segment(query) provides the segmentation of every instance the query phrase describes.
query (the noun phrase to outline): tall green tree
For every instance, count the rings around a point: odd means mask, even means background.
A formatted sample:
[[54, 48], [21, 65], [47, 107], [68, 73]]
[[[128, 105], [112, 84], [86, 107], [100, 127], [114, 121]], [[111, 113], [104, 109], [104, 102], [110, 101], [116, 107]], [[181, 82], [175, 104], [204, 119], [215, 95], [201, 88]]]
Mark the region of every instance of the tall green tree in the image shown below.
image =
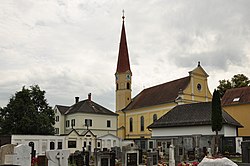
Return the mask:
[[215, 130], [216, 135], [215, 144], [215, 150], [216, 154], [218, 152], [219, 138], [218, 133], [222, 128], [222, 110], [220, 96], [219, 92], [216, 90], [215, 89], [213, 93], [212, 104], [212, 112], [211, 119], [212, 125], [212, 129], [213, 133]]
[[0, 133], [3, 134], [43, 134], [41, 135], [50, 134], [54, 134], [54, 130], [53, 125], [55, 123], [54, 118], [54, 112], [47, 102], [45, 98], [45, 91], [40, 89], [39, 85], [34, 85], [29, 88], [23, 87], [21, 91], [16, 92], [14, 96], [11, 97], [9, 102], [6, 107], [1, 110], [0, 117], [2, 119], [0, 125]]
[[222, 98], [225, 93], [227, 89], [236, 88], [244, 87], [249, 86], [250, 86], [250, 81], [248, 77], [247, 77], [243, 74], [236, 74], [238, 75], [234, 75], [231, 79], [231, 81], [229, 80], [224, 80], [226, 79], [220, 80], [219, 81], [219, 86], [217, 88], [219, 92]]

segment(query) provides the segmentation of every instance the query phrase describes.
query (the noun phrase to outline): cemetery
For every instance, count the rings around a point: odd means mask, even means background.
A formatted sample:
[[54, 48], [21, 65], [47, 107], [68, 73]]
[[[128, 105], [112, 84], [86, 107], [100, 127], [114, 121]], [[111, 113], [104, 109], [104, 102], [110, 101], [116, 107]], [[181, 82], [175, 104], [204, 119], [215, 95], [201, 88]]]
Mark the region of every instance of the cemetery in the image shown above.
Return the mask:
[[105, 148], [101, 149], [96, 147], [93, 153], [84, 148], [80, 151], [75, 151], [74, 153], [70, 153], [70, 150], [64, 149], [50, 150], [46, 150], [46, 153], [43, 155], [36, 155], [34, 145], [30, 144], [31, 145], [19, 144], [20, 145], [7, 144], [0, 147], [0, 165], [31, 166], [140, 166], [167, 166], [165, 165], [174, 166], [183, 166], [188, 164], [193, 166], [200, 165], [198, 166], [221, 165], [233, 166], [240, 165], [246, 165], [243, 163], [250, 163], [250, 158], [249, 160], [250, 153], [249, 149], [250, 143], [249, 141], [242, 141], [242, 162], [234, 162], [226, 157], [221, 155], [213, 157], [211, 148], [208, 148], [206, 154], [202, 158], [196, 155], [193, 156], [193, 158], [187, 158], [184, 160], [178, 160], [178, 154], [176, 148], [173, 144], [173, 142], [169, 145], [168, 152], [163, 155], [159, 153], [159, 149], [152, 149], [145, 152], [140, 149], [136, 144], [132, 143], [126, 145], [121, 148], [119, 147], [113, 147], [110, 149]]

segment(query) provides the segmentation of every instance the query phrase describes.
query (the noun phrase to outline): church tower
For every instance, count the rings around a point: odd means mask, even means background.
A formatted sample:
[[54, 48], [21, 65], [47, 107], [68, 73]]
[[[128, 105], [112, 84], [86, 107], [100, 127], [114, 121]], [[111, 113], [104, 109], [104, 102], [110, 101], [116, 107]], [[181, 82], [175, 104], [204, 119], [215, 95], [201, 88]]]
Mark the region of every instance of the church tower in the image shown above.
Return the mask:
[[117, 63], [117, 67], [115, 75], [116, 83], [116, 111], [119, 111], [125, 108], [131, 101], [131, 93], [132, 73], [130, 67], [129, 57], [127, 43], [126, 39], [126, 35], [124, 21], [125, 18], [123, 13], [122, 20], [123, 18], [122, 26], [120, 42], [119, 49], [118, 59]]

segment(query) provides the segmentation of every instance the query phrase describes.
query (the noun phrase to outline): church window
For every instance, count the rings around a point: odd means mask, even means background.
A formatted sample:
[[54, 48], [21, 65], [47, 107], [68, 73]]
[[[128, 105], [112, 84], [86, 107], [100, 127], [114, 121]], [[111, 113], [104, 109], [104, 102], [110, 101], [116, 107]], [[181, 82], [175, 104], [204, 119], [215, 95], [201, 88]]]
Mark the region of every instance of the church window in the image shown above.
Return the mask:
[[202, 86], [200, 86], [202, 85], [198, 83], [197, 86], [198, 91], [201, 91]]
[[141, 131], [144, 131], [144, 117], [142, 115], [140, 119], [141, 125]]
[[154, 114], [153, 117], [153, 121], [154, 123], [157, 119], [157, 114]]
[[127, 83], [127, 89], [130, 89], [130, 83]]
[[134, 119], [130, 118], [130, 132], [133, 132], [133, 120]]

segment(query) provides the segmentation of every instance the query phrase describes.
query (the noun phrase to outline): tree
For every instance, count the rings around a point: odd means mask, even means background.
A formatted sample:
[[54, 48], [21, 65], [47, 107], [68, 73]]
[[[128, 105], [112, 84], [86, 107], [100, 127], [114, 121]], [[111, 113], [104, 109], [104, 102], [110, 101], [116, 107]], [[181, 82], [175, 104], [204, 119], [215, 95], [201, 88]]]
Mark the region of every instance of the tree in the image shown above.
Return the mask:
[[220, 96], [219, 92], [216, 90], [215, 89], [213, 93], [212, 104], [212, 114], [211, 119], [212, 125], [212, 129], [213, 133], [215, 130], [216, 135], [215, 144], [215, 150], [216, 154], [218, 152], [219, 138], [218, 133], [222, 128], [222, 110]]
[[2, 119], [0, 125], [0, 133], [3, 134], [43, 134], [41, 135], [50, 134], [54, 134], [54, 130], [53, 125], [55, 123], [54, 118], [54, 113], [53, 108], [49, 106], [45, 97], [45, 91], [41, 90], [38, 85], [33, 85], [35, 86], [30, 86], [30, 89], [23, 87], [21, 91], [15, 93], [15, 95], [11, 97], [9, 102], [6, 107], [1, 109], [0, 118]]
[[222, 98], [225, 93], [227, 89], [236, 88], [245, 87], [250, 85], [250, 80], [243, 74], [236, 74], [238, 75], [234, 75], [231, 79], [231, 81], [223, 79], [224, 80], [219, 80], [219, 86], [217, 88]]

